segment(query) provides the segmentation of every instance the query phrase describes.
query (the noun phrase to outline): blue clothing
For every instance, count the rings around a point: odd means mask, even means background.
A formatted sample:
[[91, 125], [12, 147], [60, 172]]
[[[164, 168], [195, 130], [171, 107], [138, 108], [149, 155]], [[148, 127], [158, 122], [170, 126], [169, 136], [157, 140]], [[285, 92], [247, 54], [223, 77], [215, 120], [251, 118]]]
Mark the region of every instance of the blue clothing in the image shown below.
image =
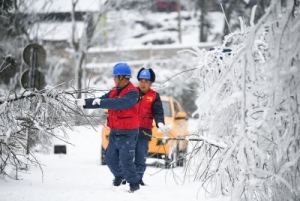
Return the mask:
[[[139, 181], [139, 177], [136, 171], [136, 168], [134, 163], [135, 153], [135, 148], [138, 136], [138, 129], [111, 129], [108, 146], [106, 150], [106, 154], [105, 158], [107, 165], [112, 173], [116, 177], [122, 177], [126, 179], [130, 184], [135, 184]], [[128, 91], [124, 96], [116, 98], [109, 98], [110, 92], [107, 93], [100, 97], [101, 100], [100, 105], [92, 105], [94, 98], [85, 99], [86, 104], [83, 109], [90, 109], [103, 108], [113, 110], [119, 110], [128, 109], [135, 106], [137, 104], [139, 95], [137, 91], [132, 91]], [[121, 88], [117, 88], [117, 97], [121, 91], [127, 87], [129, 83], [127, 85]]]
[[154, 102], [152, 107], [152, 111], [156, 125], [158, 128], [157, 124], [160, 122], [164, 124], [165, 124], [164, 119], [164, 112], [161, 99], [160, 100], [160, 96], [158, 92], [156, 95], [156, 98]]
[[118, 98], [108, 98], [109, 96], [109, 92], [100, 97], [101, 100], [100, 105], [92, 105], [94, 98], [91, 98], [85, 99], [86, 103], [87, 104], [83, 107], [86, 109], [91, 109], [100, 108], [116, 110], [127, 109], [132, 107], [137, 104], [138, 98], [138, 92], [136, 91], [130, 91], [123, 96], [124, 97]]
[[138, 174], [141, 180], [143, 177], [144, 173], [146, 169], [146, 160], [148, 156], [148, 152], [149, 142], [147, 139], [138, 139], [136, 147], [135, 160], [136, 169]]
[[[135, 163], [138, 175], [140, 176], [140, 179], [142, 179], [145, 171], [146, 169], [146, 161], [148, 154], [149, 142], [151, 139], [152, 135], [152, 131], [151, 129], [139, 128], [139, 135], [135, 151], [136, 152], [135, 159]], [[164, 117], [164, 112], [161, 99], [158, 93], [156, 93], [156, 98], [152, 106], [152, 113], [157, 127], [158, 127], [157, 124], [160, 122], [164, 124], [165, 124]], [[141, 91], [140, 93], [140, 98], [144, 95]]]
[[106, 155], [105, 159], [108, 167], [115, 177], [120, 177], [124, 178], [131, 184], [137, 183], [140, 179], [138, 175], [137, 176], [136, 167], [134, 163], [133, 163], [135, 156], [135, 148], [138, 136], [138, 129], [137, 129], [133, 131], [132, 131], [130, 135], [127, 135], [123, 133], [119, 133], [111, 131], [110, 135], [109, 136], [109, 143], [106, 151]]

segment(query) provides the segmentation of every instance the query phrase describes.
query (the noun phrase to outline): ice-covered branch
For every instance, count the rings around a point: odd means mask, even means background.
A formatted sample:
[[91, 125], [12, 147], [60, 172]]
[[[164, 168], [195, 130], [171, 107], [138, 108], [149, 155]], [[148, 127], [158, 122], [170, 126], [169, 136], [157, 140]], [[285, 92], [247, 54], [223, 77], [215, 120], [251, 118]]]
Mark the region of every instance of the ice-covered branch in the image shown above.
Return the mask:
[[[66, 134], [64, 131], [64, 127], [72, 128], [80, 117], [81, 118], [80, 122], [85, 122], [93, 126], [93, 119], [86, 116], [82, 109], [76, 105], [73, 95], [78, 92], [74, 91], [64, 91], [54, 87], [48, 87], [41, 91], [24, 91], [23, 93], [19, 94], [11, 92], [4, 98], [2, 98], [0, 106], [0, 176], [7, 176], [10, 168], [16, 170], [15, 179], [17, 179], [17, 173], [20, 168], [27, 168], [30, 163], [33, 162], [39, 163], [35, 159], [32, 149], [36, 144], [46, 145], [50, 143], [53, 138], [55, 138], [68, 143]], [[65, 136], [58, 136], [54, 129], [61, 129]], [[92, 91], [98, 89], [87, 89], [86, 93]]]
[[225, 144], [222, 140], [218, 139], [212, 139], [201, 136], [197, 137], [198, 138], [188, 136], [183, 138], [179, 138], [165, 137], [157, 137], [153, 136], [153, 137], [158, 139], [167, 141], [170, 140], [179, 141], [183, 140], [188, 141], [195, 141], [199, 142], [201, 141], [213, 146], [223, 149], [227, 148], [226, 142]]
[[199, 150], [193, 158], [196, 165], [195, 177], [201, 181], [204, 187], [210, 184], [215, 187], [211, 190], [211, 195], [219, 195], [225, 192], [232, 196], [232, 200], [297, 200], [300, 195], [298, 191], [300, 184], [300, 170], [299, 157], [300, 147], [299, 140], [300, 120], [299, 111], [300, 71], [294, 66], [299, 66], [300, 45], [299, 38], [300, 27], [299, 18], [293, 14], [300, 11], [298, 6], [290, 0], [286, 5], [274, 0], [270, 4], [264, 16], [254, 25], [254, 7], [251, 22], [251, 27], [244, 27], [241, 32], [237, 31], [226, 36], [222, 48], [214, 49], [220, 53], [222, 49], [232, 49], [232, 55], [225, 54], [218, 56], [212, 51], [193, 51], [193, 56], [198, 57], [199, 62], [193, 78], [198, 80], [199, 85], [198, 89], [199, 95], [196, 102], [198, 109], [195, 113], [199, 115], [199, 138], [208, 139], [221, 139], [228, 146], [215, 154], [207, 154], [211, 148], [204, 148], [202, 143], [194, 150]]

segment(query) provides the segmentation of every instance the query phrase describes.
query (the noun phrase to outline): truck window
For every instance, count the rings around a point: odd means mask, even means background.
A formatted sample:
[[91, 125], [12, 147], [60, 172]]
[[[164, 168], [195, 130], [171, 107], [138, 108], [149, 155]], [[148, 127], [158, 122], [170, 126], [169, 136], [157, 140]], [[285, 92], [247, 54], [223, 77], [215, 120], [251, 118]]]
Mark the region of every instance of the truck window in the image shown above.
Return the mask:
[[171, 117], [171, 111], [170, 102], [166, 101], [162, 101], [162, 103], [164, 111], [164, 116]]

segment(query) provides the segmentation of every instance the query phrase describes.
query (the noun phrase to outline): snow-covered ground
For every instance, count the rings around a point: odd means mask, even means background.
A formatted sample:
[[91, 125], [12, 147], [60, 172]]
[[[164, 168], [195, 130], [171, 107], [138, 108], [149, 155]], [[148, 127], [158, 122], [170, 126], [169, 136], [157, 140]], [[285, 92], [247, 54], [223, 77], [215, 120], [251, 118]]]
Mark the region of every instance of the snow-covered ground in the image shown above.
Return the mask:
[[[90, 201], [99, 200], [103, 201], [116, 200], [124, 201], [143, 200], [147, 201], [172, 199], [173, 200], [203, 200], [215, 201], [226, 200], [230, 200], [227, 198], [207, 198], [203, 190], [199, 191], [200, 183], [192, 181], [192, 178], [187, 178], [185, 184], [179, 183], [174, 180], [174, 176], [182, 179], [184, 175], [183, 168], [178, 167], [171, 170], [162, 169], [156, 166], [158, 161], [151, 159], [147, 161], [149, 165], [146, 171], [144, 179], [147, 186], [141, 186], [140, 190], [134, 193], [128, 193], [129, 185], [117, 187], [112, 186], [112, 181], [113, 177], [106, 165], [101, 167], [99, 159], [101, 140], [100, 136], [101, 130], [100, 126], [94, 130], [88, 127], [80, 127], [75, 127], [75, 131], [68, 130], [69, 141], [75, 146], [67, 145], [67, 155], [55, 155], [50, 149], [50, 153], [36, 153], [37, 156], [42, 165], [42, 171], [37, 167], [31, 167], [30, 171], [20, 173], [20, 180], [13, 180], [6, 178], [6, 180], [0, 180], [0, 200], [3, 201], [59, 201], [65, 200], [76, 201]], [[190, 121], [190, 127], [195, 129], [195, 121]]]

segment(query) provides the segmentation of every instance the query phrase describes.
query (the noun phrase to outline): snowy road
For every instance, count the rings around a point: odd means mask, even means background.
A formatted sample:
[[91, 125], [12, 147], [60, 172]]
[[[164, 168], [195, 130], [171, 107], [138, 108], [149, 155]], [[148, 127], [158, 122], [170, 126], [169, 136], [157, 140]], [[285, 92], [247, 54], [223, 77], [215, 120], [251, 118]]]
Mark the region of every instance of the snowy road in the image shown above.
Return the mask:
[[[150, 166], [147, 169], [144, 180], [147, 186], [142, 186], [140, 190], [134, 193], [128, 193], [129, 185], [124, 185], [120, 187], [115, 187], [111, 185], [113, 177], [108, 168], [99, 164], [100, 137], [101, 127], [97, 127], [97, 131], [83, 127], [77, 127], [75, 132], [69, 132], [70, 142], [76, 146], [67, 145], [67, 155], [41, 154], [40, 152], [37, 156], [43, 165], [43, 175], [39, 167], [32, 167], [28, 173], [21, 173], [21, 180], [14, 180], [6, 179], [6, 181], [0, 180], [0, 201], [61, 201], [65, 200], [72, 201], [90, 201], [97, 200], [106, 201], [115, 200], [124, 201], [145, 200], [143, 201], [165, 200], [169, 199], [181, 201], [186, 200], [206, 200], [203, 191], [198, 192], [199, 188], [199, 183], [176, 184], [173, 177], [175, 175], [183, 178], [183, 168], [176, 168], [172, 170], [162, 170], [160, 167]], [[221, 198], [217, 199], [206, 199], [213, 201], [226, 200]]]

